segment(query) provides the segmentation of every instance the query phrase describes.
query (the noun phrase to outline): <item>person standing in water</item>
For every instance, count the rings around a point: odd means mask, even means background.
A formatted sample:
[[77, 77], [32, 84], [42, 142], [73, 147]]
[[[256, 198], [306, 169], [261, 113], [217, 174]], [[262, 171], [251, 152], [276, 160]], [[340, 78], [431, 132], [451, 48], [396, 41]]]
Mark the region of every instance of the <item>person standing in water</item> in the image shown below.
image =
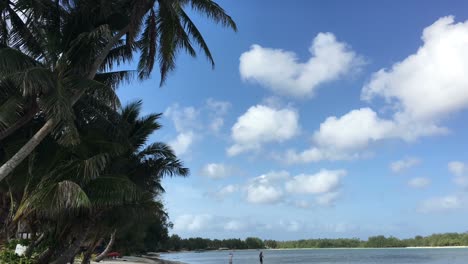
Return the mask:
[[260, 264], [263, 264], [263, 252], [261, 251], [259, 255]]
[[229, 264], [232, 264], [233, 262], [233, 253], [231, 253], [233, 252], [229, 253]]

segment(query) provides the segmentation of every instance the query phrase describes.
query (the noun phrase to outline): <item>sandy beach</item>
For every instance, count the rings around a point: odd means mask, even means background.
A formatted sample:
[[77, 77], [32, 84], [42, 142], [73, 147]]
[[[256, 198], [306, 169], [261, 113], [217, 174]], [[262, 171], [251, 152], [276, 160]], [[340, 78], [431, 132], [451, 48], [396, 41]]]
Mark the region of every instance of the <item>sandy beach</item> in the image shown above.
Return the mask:
[[[101, 261], [100, 263], [119, 264], [139, 264], [143, 263], [152, 264], [185, 264], [181, 262], [163, 260], [161, 259], [150, 257], [140, 257], [127, 256], [117, 259], [110, 259]], [[99, 262], [90, 262], [93, 264], [99, 264], [97, 263]]]

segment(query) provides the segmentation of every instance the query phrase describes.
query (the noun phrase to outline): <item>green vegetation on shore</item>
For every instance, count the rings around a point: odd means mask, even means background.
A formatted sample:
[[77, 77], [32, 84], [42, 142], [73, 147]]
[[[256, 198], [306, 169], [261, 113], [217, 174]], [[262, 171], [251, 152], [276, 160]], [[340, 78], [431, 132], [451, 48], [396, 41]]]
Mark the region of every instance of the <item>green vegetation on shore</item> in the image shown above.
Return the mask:
[[413, 238], [405, 239], [400, 239], [395, 237], [375, 236], [369, 237], [367, 241], [356, 238], [318, 239], [306, 239], [290, 241], [263, 240], [251, 237], [244, 240], [238, 239], [227, 239], [221, 240], [215, 239], [193, 238], [183, 239], [176, 235], [172, 235], [167, 242], [163, 245], [163, 249], [175, 251], [180, 250], [219, 249], [219, 248], [240, 249], [249, 249], [268, 248], [275, 249], [280, 248], [284, 249], [295, 248], [380, 248], [403, 247], [433, 247], [456, 246], [468, 246], [468, 233], [446, 233], [442, 234], [435, 234], [425, 237], [421, 236], [417, 236]]

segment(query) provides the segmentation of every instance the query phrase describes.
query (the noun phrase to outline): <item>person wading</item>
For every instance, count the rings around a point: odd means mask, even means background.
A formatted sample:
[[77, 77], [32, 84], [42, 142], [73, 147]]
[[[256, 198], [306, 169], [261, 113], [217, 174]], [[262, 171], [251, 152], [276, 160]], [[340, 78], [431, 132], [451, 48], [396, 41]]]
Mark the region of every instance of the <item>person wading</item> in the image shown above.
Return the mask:
[[261, 251], [259, 255], [259, 258], [260, 264], [263, 264], [263, 252]]

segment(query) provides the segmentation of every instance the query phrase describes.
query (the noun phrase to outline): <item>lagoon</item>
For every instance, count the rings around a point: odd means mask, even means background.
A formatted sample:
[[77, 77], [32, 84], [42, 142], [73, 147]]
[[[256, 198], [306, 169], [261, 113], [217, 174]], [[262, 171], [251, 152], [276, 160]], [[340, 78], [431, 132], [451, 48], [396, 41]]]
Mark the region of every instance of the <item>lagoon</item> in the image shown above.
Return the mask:
[[[332, 264], [418, 264], [464, 264], [468, 263], [468, 248], [392, 248], [390, 249], [302, 249], [280, 250], [263, 250], [264, 256], [264, 264], [284, 264], [288, 263], [301, 264], [311, 263]], [[234, 253], [233, 264], [258, 264], [258, 250], [235, 250], [231, 251], [209, 251], [198, 253], [192, 252], [170, 253], [160, 255], [164, 259], [178, 261], [190, 264], [214, 264], [229, 263], [229, 253]]]

